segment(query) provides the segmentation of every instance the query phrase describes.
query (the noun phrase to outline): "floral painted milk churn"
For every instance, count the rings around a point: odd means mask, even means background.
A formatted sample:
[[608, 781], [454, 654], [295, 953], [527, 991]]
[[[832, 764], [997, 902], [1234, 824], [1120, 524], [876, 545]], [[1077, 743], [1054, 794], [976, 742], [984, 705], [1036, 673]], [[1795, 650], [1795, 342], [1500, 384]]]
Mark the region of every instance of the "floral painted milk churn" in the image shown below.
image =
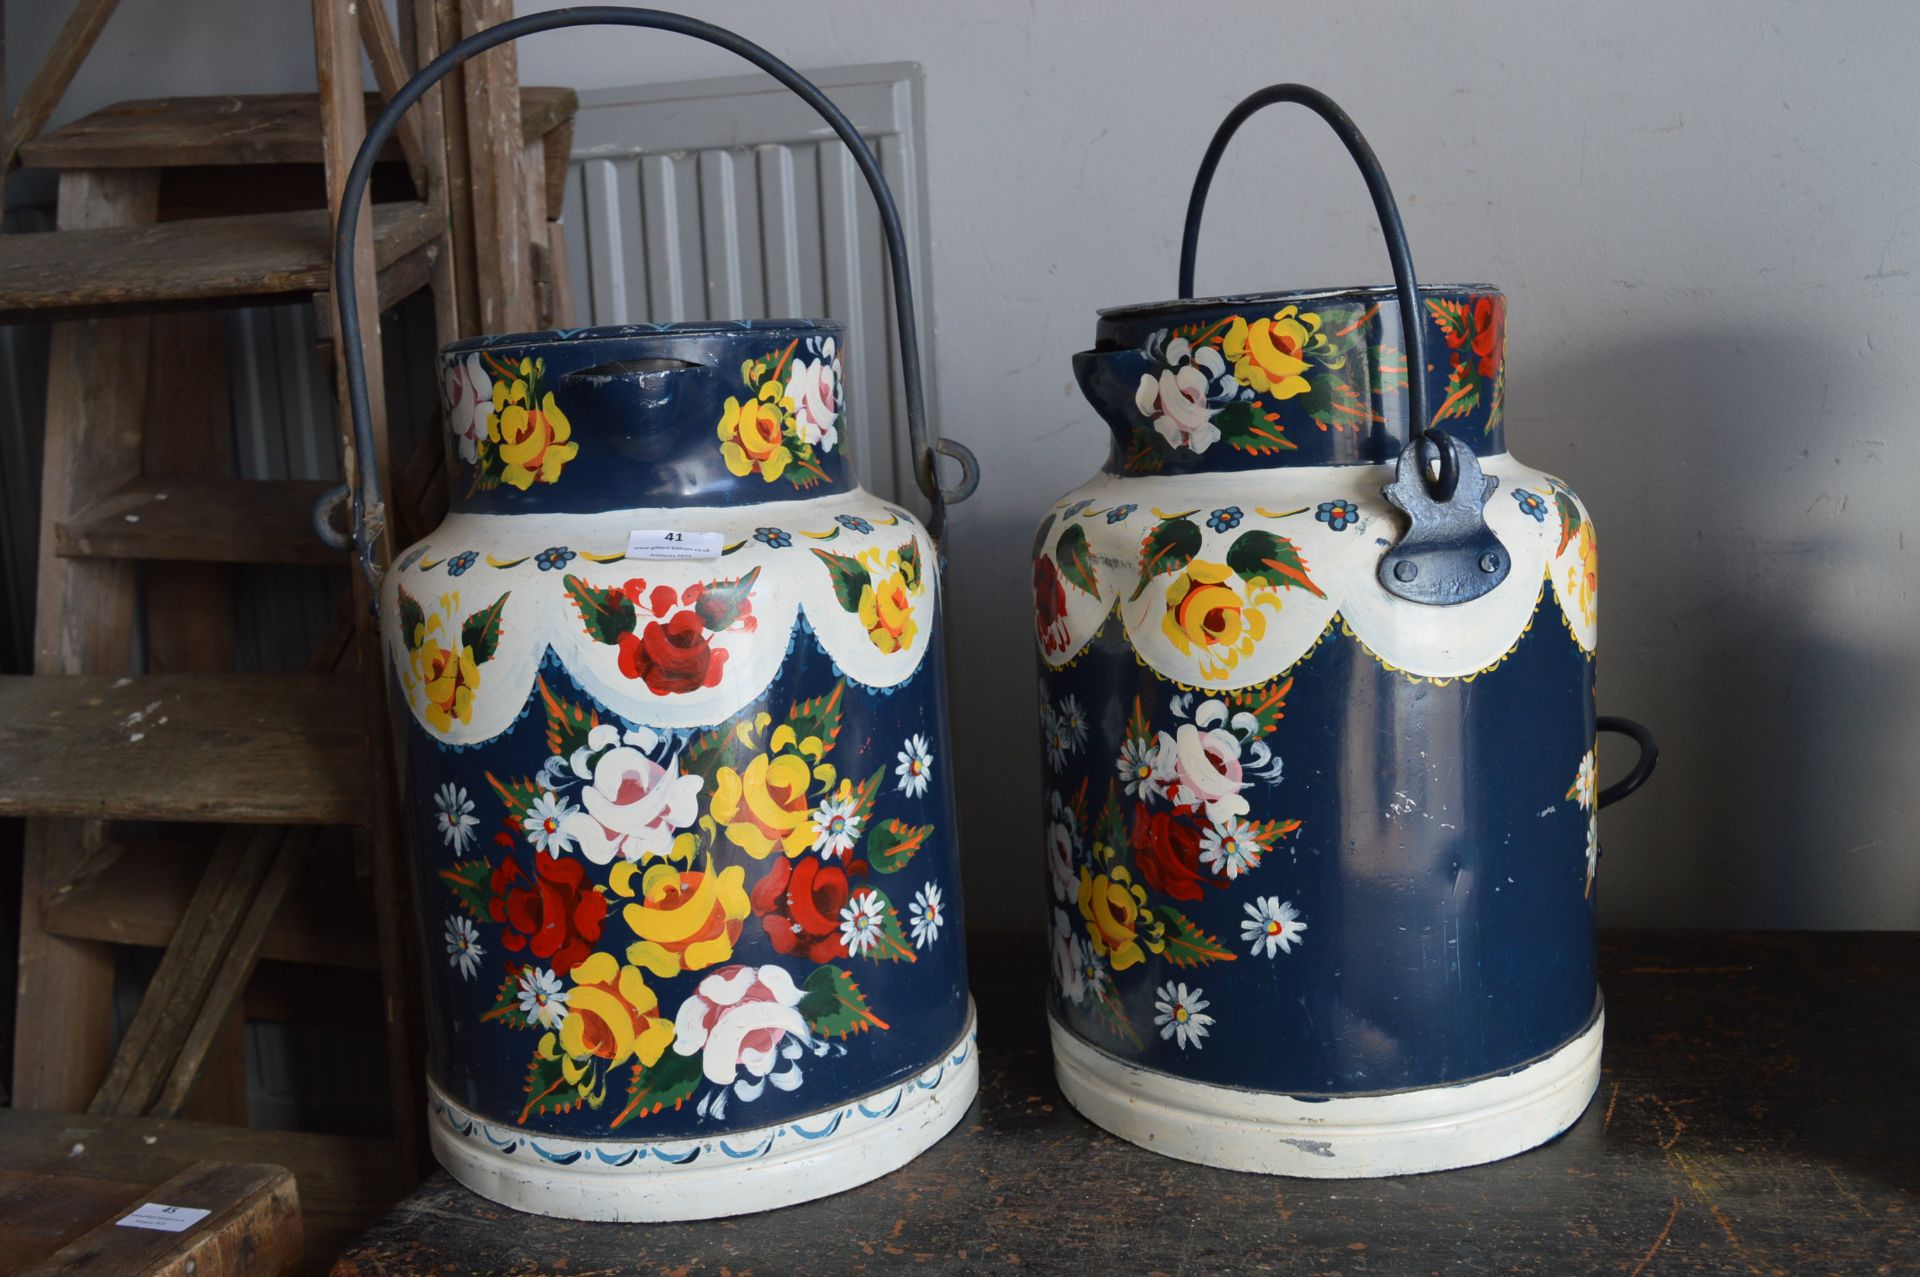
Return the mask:
[[[978, 1084], [972, 1010], [967, 993], [940, 643], [940, 513], [951, 498], [933, 479], [936, 447], [974, 469], [961, 447], [926, 442], [907, 262], [895, 210], [870, 150], [819, 90], [755, 45], [695, 19], [634, 9], [521, 17], [462, 42], [420, 74], [372, 128], [350, 182], [336, 272], [363, 456], [370, 455], [351, 280], [351, 228], [368, 167], [401, 112], [460, 60], [528, 32], [598, 20], [671, 30], [740, 52], [819, 110], [850, 147], [880, 202], [892, 258], [912, 432], [934, 530], [858, 486], [849, 456], [843, 331], [821, 320], [683, 323], [483, 337], [448, 346], [439, 357], [450, 438], [452, 513], [399, 558], [379, 586], [414, 890], [428, 962], [430, 1135], [438, 1160], [468, 1187], [514, 1208], [574, 1218], [651, 1221], [733, 1215], [828, 1195], [901, 1167], [959, 1120]], [[367, 547], [378, 490], [364, 478], [355, 499], [362, 554]]]
[[[1114, 439], [1102, 472], [1061, 500], [1041, 524], [1032, 566], [1045, 738], [1045, 840], [1053, 962], [1050, 1010], [1057, 1076], [1070, 1102], [1101, 1127], [1170, 1156], [1237, 1169], [1318, 1177], [1376, 1176], [1475, 1165], [1551, 1139], [1578, 1118], [1596, 1088], [1604, 1013], [1595, 975], [1597, 808], [1645, 779], [1652, 744], [1637, 724], [1598, 720], [1642, 740], [1636, 773], [1607, 792], [1596, 787], [1594, 671], [1597, 578], [1593, 521], [1569, 487], [1508, 454], [1502, 399], [1506, 298], [1489, 286], [1417, 288], [1393, 199], [1370, 151], [1343, 112], [1314, 90], [1278, 85], [1240, 104], [1204, 159], [1188, 216], [1179, 301], [1102, 311], [1095, 347], [1075, 358], [1078, 380]], [[1252, 111], [1272, 101], [1304, 102], [1333, 124], [1364, 171], [1392, 252], [1396, 286], [1192, 299], [1192, 257], [1206, 189], [1229, 136]]]

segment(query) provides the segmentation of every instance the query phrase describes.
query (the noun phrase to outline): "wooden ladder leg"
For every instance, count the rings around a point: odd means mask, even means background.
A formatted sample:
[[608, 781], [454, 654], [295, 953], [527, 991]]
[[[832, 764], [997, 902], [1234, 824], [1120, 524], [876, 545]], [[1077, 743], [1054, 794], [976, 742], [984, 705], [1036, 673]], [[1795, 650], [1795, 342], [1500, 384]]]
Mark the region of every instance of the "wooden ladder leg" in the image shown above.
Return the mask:
[[[56, 525], [139, 474], [151, 324], [147, 318], [101, 318], [55, 325], [49, 359], [35, 644], [36, 673], [125, 673], [131, 668], [136, 603], [134, 570], [123, 561], [64, 559], [54, 553]], [[32, 820], [26, 823], [13, 1101], [18, 1108], [46, 1111], [82, 1110], [105, 1073], [112, 1046], [113, 963], [110, 945], [51, 936], [40, 925], [40, 901], [64, 883], [99, 840], [98, 830], [78, 821]], [[60, 178], [57, 225], [61, 230], [133, 225], [154, 221], [157, 208], [158, 175], [150, 170], [70, 170]]]

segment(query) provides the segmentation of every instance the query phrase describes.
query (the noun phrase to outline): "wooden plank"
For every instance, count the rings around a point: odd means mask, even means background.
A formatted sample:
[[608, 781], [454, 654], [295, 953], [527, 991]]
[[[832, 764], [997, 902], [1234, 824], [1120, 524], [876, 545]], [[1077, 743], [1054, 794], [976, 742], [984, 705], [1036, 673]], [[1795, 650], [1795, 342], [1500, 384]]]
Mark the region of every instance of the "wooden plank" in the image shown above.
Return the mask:
[[[104, 229], [0, 237], [0, 320], [81, 315], [105, 309], [145, 306], [175, 308], [189, 303], [256, 302], [308, 293], [328, 287], [331, 255], [330, 220], [323, 210], [298, 210]], [[382, 267], [394, 264], [436, 236], [441, 229], [430, 206], [415, 202], [379, 205], [373, 213], [374, 234], [361, 240]]]
[[118, 1218], [146, 1186], [120, 1181], [0, 1169], [0, 1255], [4, 1255], [10, 1273], [29, 1267], [57, 1251], [71, 1239], [102, 1223]]
[[483, 1200], [439, 1174], [339, 1260], [334, 1277], [446, 1277], [485, 1273], [838, 1273], [1230, 1273], [1809, 1274], [1912, 1273], [1920, 1197], [1920, 1090], [1912, 1082], [1920, 1051], [1920, 934], [1623, 933], [1602, 939], [1608, 1038], [1600, 1090], [1584, 1117], [1555, 1142], [1506, 1162], [1437, 1174], [1366, 1180], [1285, 1179], [1223, 1171], [1165, 1158], [1107, 1135], [1078, 1116], [1056, 1089], [1048, 1049], [1042, 936], [969, 936], [981, 1028], [981, 1099], [956, 1130], [895, 1174], [842, 1195], [773, 1212], [694, 1224], [591, 1224], [520, 1214]]
[[[431, 287], [441, 274], [441, 263], [446, 255], [446, 244], [444, 238], [430, 241], [397, 261], [379, 270], [377, 278], [378, 305], [383, 313], [422, 288]], [[332, 291], [315, 291], [311, 299], [315, 311], [317, 332], [330, 334], [333, 308]]]
[[[52, 130], [21, 148], [21, 160], [30, 167], [57, 169], [161, 168], [279, 164], [318, 164], [323, 162], [319, 100], [315, 93], [176, 97], [122, 101]], [[571, 118], [578, 102], [572, 88], [523, 88], [520, 131], [524, 140], [537, 141]], [[382, 93], [366, 93], [362, 112], [372, 116], [384, 105]], [[382, 160], [402, 161], [404, 154], [397, 140], [382, 151]], [[427, 110], [423, 102], [410, 117]]]
[[[320, 542], [312, 527], [311, 514], [316, 501], [335, 485], [331, 480], [251, 480], [197, 477], [145, 477], [131, 481], [55, 526], [55, 549], [60, 556], [211, 563], [261, 563], [342, 565], [343, 553]], [[226, 613], [214, 613], [229, 625]]]
[[394, 1142], [283, 1131], [266, 1131], [158, 1118], [101, 1118], [0, 1109], [0, 1169], [102, 1178], [155, 1186], [198, 1161], [271, 1162], [294, 1174], [304, 1222], [310, 1272], [325, 1272], [333, 1257], [413, 1186], [397, 1163]]
[[21, 145], [38, 134], [58, 104], [117, 5], [117, 0], [78, 0], [52, 47], [0, 132], [0, 181], [13, 172]]
[[[384, 3], [364, 3], [353, 6], [359, 20], [362, 41], [382, 99], [380, 110], [398, 93], [412, 75], [402, 56], [397, 35]], [[401, 116], [395, 132], [421, 200], [433, 202], [434, 197], [429, 187], [421, 115], [416, 108]], [[377, 111], [370, 102], [362, 109], [370, 117]]]
[[[436, 334], [441, 344], [479, 334], [471, 169], [467, 130], [466, 71], [457, 69], [435, 92], [440, 104], [439, 130], [448, 214], [448, 249], [435, 277]], [[422, 66], [461, 38], [460, 0], [413, 0], [415, 32]]]
[[[467, 131], [472, 168], [471, 197], [473, 201], [478, 318], [484, 332], [499, 333], [531, 330], [537, 323], [528, 235], [529, 217], [521, 175], [521, 142], [515, 127], [520, 115], [516, 52], [510, 43], [473, 58], [463, 67], [468, 97]], [[513, 16], [511, 0], [462, 0], [462, 28], [465, 35], [475, 35]]]
[[[101, 1223], [23, 1273], [22, 1277], [95, 1277], [103, 1272], [138, 1277], [282, 1277], [300, 1272], [303, 1256], [301, 1213], [293, 1175], [279, 1165], [198, 1163], [129, 1201], [121, 1213]], [[148, 1201], [156, 1205], [209, 1211], [205, 1218], [178, 1232], [124, 1226], [119, 1221]]]
[[[113, 318], [54, 327], [49, 355], [42, 478], [34, 669], [44, 675], [119, 674], [131, 666], [136, 579], [130, 563], [62, 560], [54, 552], [54, 529], [58, 522], [138, 474], [142, 457], [138, 423], [144, 414], [150, 327], [146, 319]], [[79, 824], [33, 820], [25, 825], [18, 981], [20, 1005], [47, 1010], [16, 1018], [12, 1101], [25, 1109], [77, 1109], [85, 1104], [107, 1067], [112, 1047], [113, 961], [108, 947], [44, 934], [32, 915], [32, 904], [50, 885], [64, 880], [97, 840], [98, 830]], [[57, 222], [63, 232], [150, 222], [156, 210], [158, 182], [150, 171], [62, 174]]]
[[369, 756], [358, 675], [299, 675], [23, 676], [0, 677], [0, 816], [45, 814], [100, 819], [190, 820], [274, 824], [356, 824], [366, 820]]

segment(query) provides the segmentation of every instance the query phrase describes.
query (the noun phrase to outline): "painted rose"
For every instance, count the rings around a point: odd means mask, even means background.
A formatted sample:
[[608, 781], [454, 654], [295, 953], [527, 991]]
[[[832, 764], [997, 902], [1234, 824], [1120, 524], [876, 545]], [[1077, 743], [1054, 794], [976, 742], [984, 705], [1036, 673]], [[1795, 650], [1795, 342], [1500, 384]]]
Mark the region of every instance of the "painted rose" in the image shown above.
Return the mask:
[[1063, 901], [1074, 897], [1076, 882], [1076, 850], [1079, 836], [1073, 811], [1057, 791], [1049, 795], [1049, 817], [1046, 835], [1046, 854], [1048, 871], [1055, 897]]
[[674, 1050], [683, 1055], [700, 1054], [703, 1075], [718, 1086], [767, 1079], [781, 1061], [780, 1047], [789, 1037], [803, 1043], [811, 1039], [807, 1024], [796, 1008], [804, 995], [782, 968], [770, 965], [758, 968], [734, 965], [707, 976], [676, 1012]]
[[823, 452], [833, 451], [838, 439], [837, 423], [840, 416], [842, 399], [841, 370], [831, 337], [824, 341], [818, 358], [795, 362], [785, 389], [786, 396], [793, 404], [792, 415], [795, 437]]
[[557, 481], [565, 464], [577, 455], [578, 445], [570, 441], [570, 422], [558, 408], [551, 392], [545, 393], [536, 404], [531, 403], [529, 380], [537, 374], [532, 360], [523, 358], [511, 385], [504, 381], [494, 382], [492, 396], [493, 411], [488, 420], [489, 437], [498, 445], [498, 457], [503, 466], [503, 481], [524, 491], [537, 481], [550, 484]]
[[1161, 731], [1156, 752], [1156, 771], [1166, 779], [1166, 798], [1177, 808], [1204, 807], [1209, 822], [1221, 824], [1249, 813], [1251, 804], [1239, 793], [1248, 786], [1241, 758], [1241, 738], [1223, 727], [1207, 727], [1204, 712], [1209, 706], [1221, 706], [1217, 700], [1203, 703], [1196, 723], [1182, 723], [1172, 735]]
[[504, 856], [490, 876], [488, 914], [494, 922], [504, 924], [500, 942], [509, 953], [525, 952], [550, 966], [556, 975], [565, 975], [590, 954], [601, 936], [607, 909], [605, 898], [586, 883], [584, 866], [578, 860], [534, 854], [531, 877], [512, 856]]
[[1266, 615], [1228, 583], [1233, 571], [1224, 564], [1195, 558], [1176, 576], [1166, 589], [1162, 630], [1182, 654], [1193, 655], [1197, 650], [1203, 668], [1211, 674], [1229, 671], [1265, 633]]
[[1223, 340], [1222, 349], [1233, 365], [1236, 379], [1268, 399], [1289, 399], [1309, 391], [1307, 354], [1327, 344], [1319, 332], [1320, 320], [1318, 314], [1300, 312], [1296, 306], [1287, 306], [1270, 318], [1260, 317], [1250, 324], [1239, 316], [1234, 317]]
[[1093, 876], [1088, 868], [1081, 867], [1077, 897], [1079, 913], [1088, 926], [1090, 942], [1095, 953], [1108, 959], [1114, 971], [1122, 971], [1146, 960], [1140, 936], [1141, 913], [1146, 904], [1145, 890], [1133, 882], [1129, 870], [1118, 866], [1108, 875]]
[[471, 722], [473, 698], [479, 682], [479, 673], [471, 646], [442, 647], [438, 639], [429, 637], [419, 647], [414, 657], [424, 696], [426, 717], [436, 730], [447, 733], [455, 719], [464, 724]]
[[[576, 841], [585, 857], [596, 864], [667, 857], [673, 854], [676, 832], [692, 825], [698, 818], [702, 777], [679, 774], [677, 762], [662, 766], [628, 744], [607, 748], [593, 764], [589, 783], [580, 790], [580, 808], [567, 815], [560, 829]], [[593, 731], [617, 738], [618, 730], [603, 724]]]
[[1218, 882], [1200, 863], [1201, 830], [1194, 820], [1169, 811], [1152, 812], [1137, 807], [1131, 831], [1131, 841], [1140, 878], [1150, 887], [1174, 899], [1190, 901], [1202, 899], [1202, 885]]
[[[618, 636], [619, 668], [626, 677], [643, 681], [657, 695], [679, 694], [719, 685], [724, 673], [728, 652], [713, 645], [712, 633], [700, 609], [706, 587], [697, 582], [678, 592], [665, 584], [649, 588], [643, 579], [628, 580], [622, 589], [634, 605], [636, 616], [644, 621], [637, 631]], [[739, 615], [730, 628], [746, 631], [756, 628], [749, 601], [738, 602]]]
[[870, 582], [862, 588], [857, 609], [859, 618], [874, 646], [884, 654], [893, 654], [910, 645], [918, 633], [913, 613], [910, 588], [897, 551], [893, 551], [869, 566]]
[[1498, 374], [1503, 351], [1506, 310], [1505, 295], [1483, 296], [1476, 300], [1474, 311], [1474, 332], [1471, 349], [1478, 361], [1478, 370], [1482, 378], [1493, 379]]
[[776, 952], [784, 955], [797, 954], [810, 962], [823, 963], [848, 956], [839, 933], [839, 915], [848, 902], [852, 887], [846, 869], [810, 856], [791, 862], [778, 858], [750, 893], [751, 904]]
[[1578, 535], [1574, 560], [1567, 573], [1568, 592], [1589, 626], [1595, 624], [1597, 612], [1597, 543], [1591, 521], [1582, 522]]
[[1083, 974], [1083, 942], [1074, 933], [1070, 920], [1063, 909], [1055, 908], [1052, 930], [1052, 954], [1054, 986], [1063, 1000], [1077, 1004], [1084, 1000], [1088, 988]]
[[621, 862], [609, 873], [609, 884], [617, 897], [635, 898], [637, 878], [637, 902], [625, 905], [621, 915], [639, 939], [627, 948], [628, 961], [666, 979], [730, 959], [751, 907], [743, 885], [745, 869], [737, 864], [717, 872], [710, 856], [701, 871], [681, 870], [670, 864], [657, 862], [643, 870], [629, 862]]
[[611, 953], [596, 952], [573, 968], [567, 1000], [568, 1014], [558, 1027], [557, 1044], [565, 1059], [563, 1073], [569, 1083], [593, 1085], [592, 1061], [600, 1061], [602, 1069], [612, 1069], [630, 1061], [646, 1066], [656, 1064], [674, 1039], [674, 1025], [660, 1014], [658, 1000], [637, 967], [619, 964]]
[[445, 369], [443, 385], [449, 430], [456, 440], [460, 458], [470, 464], [477, 460], [479, 447], [489, 436], [488, 420], [493, 403], [491, 383], [476, 352]]
[[755, 473], [768, 483], [780, 477], [793, 456], [784, 441], [788, 418], [794, 406], [776, 382], [763, 385], [757, 396], [743, 402], [733, 397], [727, 398], [718, 428], [722, 457], [729, 471], [740, 478]]
[[[816, 737], [800, 740], [790, 726], [783, 724], [769, 740], [769, 752], [754, 757], [742, 773], [726, 766], [717, 770], [709, 814], [725, 829], [728, 840], [755, 858], [763, 859], [776, 849], [794, 858], [809, 850], [817, 832], [810, 818], [809, 791], [816, 777], [815, 762], [824, 755], [825, 747]], [[833, 770], [822, 765], [819, 775], [822, 780], [830, 779]]]
[[1213, 413], [1231, 397], [1234, 386], [1221, 353], [1209, 346], [1194, 350], [1185, 339], [1175, 339], [1167, 343], [1158, 358], [1166, 365], [1156, 373], [1142, 374], [1135, 396], [1137, 407], [1169, 445], [1201, 453], [1219, 439], [1220, 431], [1213, 423]]
[[1035, 598], [1037, 634], [1044, 650], [1051, 654], [1065, 653], [1070, 641], [1067, 619], [1067, 599], [1062, 578], [1052, 558], [1043, 554], [1034, 561], [1032, 580]]

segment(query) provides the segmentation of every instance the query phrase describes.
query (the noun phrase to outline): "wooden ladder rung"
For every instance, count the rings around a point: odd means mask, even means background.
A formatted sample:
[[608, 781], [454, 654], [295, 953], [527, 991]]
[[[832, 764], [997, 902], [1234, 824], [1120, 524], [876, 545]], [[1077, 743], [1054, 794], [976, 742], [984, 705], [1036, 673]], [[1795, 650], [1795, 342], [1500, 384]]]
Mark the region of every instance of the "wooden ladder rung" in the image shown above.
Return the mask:
[[288, 675], [49, 675], [0, 677], [0, 815], [257, 824], [361, 824], [367, 819], [371, 758], [364, 723], [365, 692], [359, 675], [351, 673]]
[[[26, 166], [55, 169], [152, 168], [305, 163], [323, 162], [318, 95], [312, 93], [147, 99], [116, 103], [43, 135], [22, 147], [21, 158]], [[520, 89], [523, 141], [535, 142], [572, 117], [578, 102], [573, 89], [552, 87]], [[371, 120], [384, 105], [379, 93], [366, 94], [366, 117]], [[400, 160], [399, 144], [390, 143], [381, 159]]]
[[64, 557], [238, 563], [339, 565], [343, 553], [324, 544], [312, 528], [312, 511], [317, 500], [335, 485], [331, 481], [192, 478], [140, 478], [55, 526], [55, 552]]
[[[328, 211], [314, 209], [92, 229], [0, 236], [0, 321], [70, 318], [113, 310], [178, 308], [182, 306], [263, 301], [305, 295], [328, 288], [331, 276], [331, 237]], [[446, 220], [425, 203], [411, 201], [373, 206], [374, 249], [377, 266], [385, 270], [440, 236]]]

